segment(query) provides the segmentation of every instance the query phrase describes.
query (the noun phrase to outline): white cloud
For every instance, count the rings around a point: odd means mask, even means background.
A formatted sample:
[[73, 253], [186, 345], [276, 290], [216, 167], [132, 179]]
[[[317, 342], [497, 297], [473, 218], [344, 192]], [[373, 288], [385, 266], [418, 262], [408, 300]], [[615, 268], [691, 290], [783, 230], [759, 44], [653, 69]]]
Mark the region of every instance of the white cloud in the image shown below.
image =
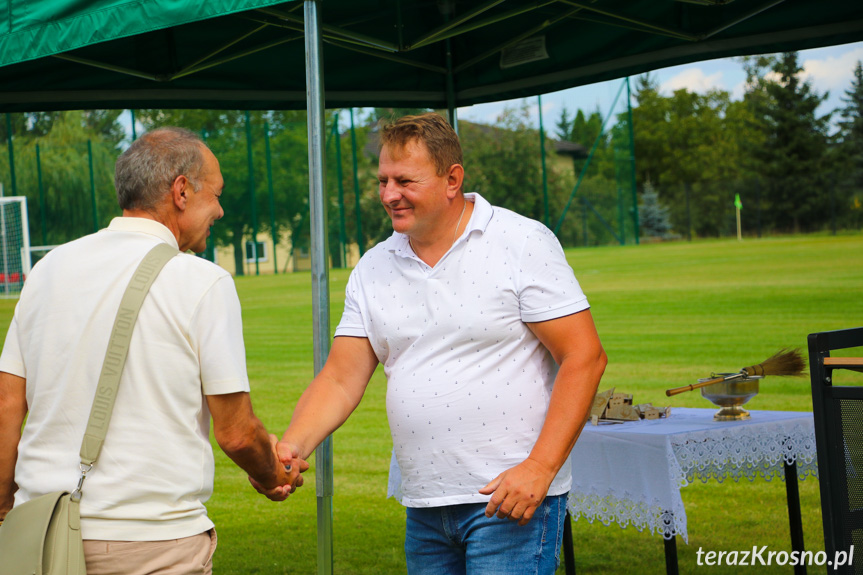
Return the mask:
[[715, 89], [725, 89], [722, 80], [723, 73], [720, 71], [707, 75], [700, 67], [693, 67], [684, 70], [661, 84], [661, 90], [669, 94], [680, 89], [686, 89], [691, 92], [702, 93]]
[[[550, 118], [559, 116], [559, 114], [554, 114], [558, 106], [557, 102], [550, 98], [545, 98], [542, 102], [542, 111], [544, 122], [548, 122]], [[538, 101], [536, 97], [531, 97], [522, 101], [528, 103], [527, 109], [529, 117], [538, 125], [539, 111]]]
[[731, 96], [732, 100], [742, 100], [744, 96], [745, 92], [747, 88], [747, 84], [746, 80], [742, 80], [744, 81], [739, 82], [732, 88], [731, 92]]
[[807, 59], [802, 62], [803, 71], [801, 76], [811, 83], [815, 89], [821, 92], [828, 90], [832, 92], [843, 92], [850, 87], [854, 69], [858, 60], [863, 62], [863, 47], [857, 46], [837, 56], [831, 56], [819, 59]]

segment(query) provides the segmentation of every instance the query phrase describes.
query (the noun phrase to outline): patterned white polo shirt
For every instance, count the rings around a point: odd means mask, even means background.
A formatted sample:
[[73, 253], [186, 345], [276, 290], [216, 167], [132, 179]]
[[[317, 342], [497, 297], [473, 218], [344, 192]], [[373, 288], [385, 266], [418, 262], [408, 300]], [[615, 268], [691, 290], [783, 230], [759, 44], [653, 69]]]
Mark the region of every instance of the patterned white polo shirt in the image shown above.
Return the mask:
[[[477, 491], [503, 471], [523, 461], [531, 451], [543, 425], [556, 371], [554, 360], [524, 322], [539, 322], [580, 312], [590, 307], [554, 234], [542, 224], [491, 204], [477, 194], [464, 194], [476, 206], [465, 232], [433, 268], [414, 255], [406, 235], [397, 232], [365, 254], [350, 276], [346, 292], [345, 311], [334, 336], [368, 337], [387, 377], [387, 411], [396, 457], [402, 474], [402, 504], [411, 508], [487, 501], [490, 497]], [[548, 495], [566, 494], [571, 485], [570, 464], [566, 462], [551, 485]]]

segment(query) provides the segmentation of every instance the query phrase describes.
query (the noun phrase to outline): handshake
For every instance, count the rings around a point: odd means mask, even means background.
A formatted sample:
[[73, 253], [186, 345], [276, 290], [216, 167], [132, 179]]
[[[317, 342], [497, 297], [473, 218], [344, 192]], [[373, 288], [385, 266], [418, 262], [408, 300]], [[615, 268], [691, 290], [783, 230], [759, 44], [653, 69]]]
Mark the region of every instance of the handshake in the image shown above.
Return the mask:
[[299, 449], [295, 445], [279, 442], [275, 435], [269, 434], [270, 441], [274, 456], [278, 461], [275, 478], [269, 482], [266, 486], [250, 475], [248, 480], [257, 491], [273, 501], [283, 501], [299, 487], [303, 485], [304, 480], [301, 474], [309, 469], [309, 464], [299, 457]]

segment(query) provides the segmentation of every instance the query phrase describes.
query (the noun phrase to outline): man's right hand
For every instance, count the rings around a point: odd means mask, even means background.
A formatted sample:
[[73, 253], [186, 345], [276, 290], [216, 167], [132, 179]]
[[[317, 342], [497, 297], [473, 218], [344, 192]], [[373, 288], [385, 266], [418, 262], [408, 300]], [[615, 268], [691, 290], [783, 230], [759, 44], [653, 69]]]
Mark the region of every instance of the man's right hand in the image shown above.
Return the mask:
[[283, 443], [279, 443], [276, 436], [271, 434], [270, 439], [275, 455], [284, 468], [284, 472], [280, 472], [279, 485], [268, 489], [250, 476], [249, 481], [257, 491], [274, 501], [283, 501], [305, 483], [301, 474], [309, 469], [309, 464], [299, 457], [299, 451], [297, 447]]
[[291, 493], [304, 484], [304, 479], [301, 474], [308, 470], [310, 466], [308, 462], [300, 457], [300, 453], [299, 448], [295, 445], [277, 441], [276, 436], [273, 434], [272, 439], [275, 443], [276, 454], [291, 478], [290, 484], [292, 488]]

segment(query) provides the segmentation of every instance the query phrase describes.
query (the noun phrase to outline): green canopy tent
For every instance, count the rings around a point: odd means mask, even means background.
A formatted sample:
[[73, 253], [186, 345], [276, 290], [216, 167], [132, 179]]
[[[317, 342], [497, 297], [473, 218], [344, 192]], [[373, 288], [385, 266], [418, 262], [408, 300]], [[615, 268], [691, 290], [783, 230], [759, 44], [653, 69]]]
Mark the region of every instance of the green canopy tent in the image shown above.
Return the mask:
[[[803, 49], [863, 40], [863, 13], [856, 2], [845, 0], [394, 0], [209, 0], [205, 2], [186, 0], [5, 0], [0, 11], [0, 112], [118, 108], [308, 109], [315, 372], [321, 370], [329, 349], [328, 275], [325, 251], [324, 144], [324, 108], [371, 106], [448, 108], [454, 124], [456, 106], [535, 95], [693, 61], [738, 55]], [[329, 439], [317, 450], [318, 540], [318, 572], [332, 573], [332, 447]]]
[[[803, 49], [863, 39], [863, 12], [856, 1], [838, 0], [330, 0], [318, 3], [326, 74], [326, 108], [375, 106], [443, 108], [530, 96], [698, 60], [738, 55]], [[0, 112], [55, 109], [176, 107], [248, 109], [303, 109], [306, 102], [303, 2], [267, 0], [210, 0], [206, 2], [167, 0], [42, 0], [5, 0], [0, 19]]]

